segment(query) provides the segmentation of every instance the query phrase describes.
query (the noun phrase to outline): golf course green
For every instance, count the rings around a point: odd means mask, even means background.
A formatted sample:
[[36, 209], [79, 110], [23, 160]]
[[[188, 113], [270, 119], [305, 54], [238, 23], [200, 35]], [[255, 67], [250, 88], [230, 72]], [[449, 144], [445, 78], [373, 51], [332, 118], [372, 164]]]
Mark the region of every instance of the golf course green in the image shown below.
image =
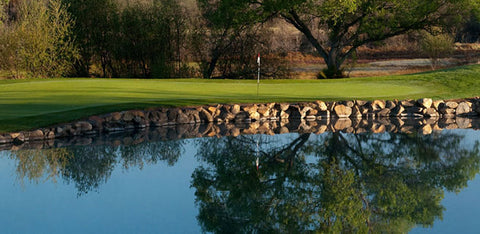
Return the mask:
[[297, 102], [317, 100], [348, 100], [359, 99], [363, 100], [384, 99], [415, 99], [425, 97], [437, 99], [447, 99], [472, 97], [480, 95], [480, 65], [473, 65], [450, 69], [409, 75], [329, 80], [262, 80], [260, 84], [257, 97], [257, 80], [216, 80], [194, 79], [104, 79], [82, 78], [7, 80], [0, 80], [0, 132], [5, 132], [31, 129], [74, 120], [88, 116], [123, 110], [165, 106], [184, 106], [223, 103], [291, 102]]

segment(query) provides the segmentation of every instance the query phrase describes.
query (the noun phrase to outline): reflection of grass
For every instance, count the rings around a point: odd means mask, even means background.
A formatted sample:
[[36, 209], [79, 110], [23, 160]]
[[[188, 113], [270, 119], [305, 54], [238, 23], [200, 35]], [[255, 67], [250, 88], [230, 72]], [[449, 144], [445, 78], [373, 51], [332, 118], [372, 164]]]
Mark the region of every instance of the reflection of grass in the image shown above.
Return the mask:
[[0, 80], [0, 131], [8, 131], [33, 128], [73, 120], [91, 115], [121, 110], [159, 106], [182, 106], [218, 103], [277, 102], [291, 102], [315, 100], [370, 99], [398, 99], [428, 97], [439, 98], [451, 98], [472, 97], [480, 94], [480, 65], [459, 68], [411, 75], [333, 80], [263, 80], [260, 89], [260, 97], [256, 97], [256, 81], [232, 80], [211, 80], [189, 79], [165, 80], [111, 79], [43, 79], [21, 80]]

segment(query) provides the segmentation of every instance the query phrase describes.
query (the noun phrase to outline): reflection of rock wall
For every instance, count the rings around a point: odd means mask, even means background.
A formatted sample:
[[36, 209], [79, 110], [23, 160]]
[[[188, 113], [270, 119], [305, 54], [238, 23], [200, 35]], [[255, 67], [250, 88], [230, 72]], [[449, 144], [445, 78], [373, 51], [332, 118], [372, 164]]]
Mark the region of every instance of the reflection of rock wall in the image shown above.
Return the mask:
[[48, 139], [41, 141], [29, 141], [22, 143], [18, 143], [4, 144], [0, 145], [0, 150], [37, 149], [78, 145], [135, 145], [145, 142], [149, 142], [195, 138], [232, 136], [258, 134], [266, 134], [268, 135], [290, 133], [311, 133], [320, 134], [328, 131], [333, 132], [341, 131], [348, 133], [356, 133], [371, 132], [375, 133], [390, 132], [395, 132], [429, 134], [435, 131], [440, 131], [444, 129], [452, 129], [463, 128], [480, 129], [480, 119], [472, 118], [457, 117], [444, 119], [434, 118], [425, 119], [403, 118], [382, 118], [374, 119], [342, 118], [335, 118], [307, 121], [308, 120], [274, 121], [259, 121], [248, 123], [200, 123], [184, 124], [166, 125], [159, 127], [152, 127], [141, 129], [130, 129], [126, 131], [105, 133], [100, 135], [80, 135], [55, 139]]
[[[262, 133], [268, 134], [275, 133], [282, 133], [291, 129], [284, 126], [290, 123], [304, 121], [300, 124], [304, 129], [317, 128], [314, 132], [329, 130], [333, 131], [338, 130], [353, 132], [369, 130], [378, 131], [383, 129], [391, 131], [406, 128], [414, 128], [417, 124], [405, 126], [402, 122], [423, 122], [422, 127], [425, 134], [433, 130], [447, 128], [469, 128], [471, 120], [462, 117], [478, 116], [480, 112], [480, 98], [460, 100], [436, 101], [427, 98], [418, 100], [392, 101], [384, 101], [380, 100], [370, 101], [317, 102], [293, 104], [278, 103], [231, 105], [218, 105], [201, 107], [163, 108], [142, 111], [138, 110], [113, 113], [101, 116], [93, 116], [85, 120], [32, 131], [19, 132], [0, 135], [0, 144], [12, 143], [19, 145], [29, 141], [46, 140], [124, 131], [132, 129], [143, 129], [147, 127], [162, 127], [183, 124], [206, 123], [215, 123], [224, 125], [208, 125], [212, 126], [225, 126], [226, 130], [232, 131], [228, 135], [237, 135], [246, 130], [245, 134]], [[215, 133], [204, 134], [195, 130], [194, 134], [200, 134], [199, 136], [227, 135]], [[249, 124], [248, 128], [242, 128], [230, 127], [238, 124]], [[386, 124], [378, 124], [378, 126], [366, 126], [370, 123], [382, 123], [384, 120]], [[393, 119], [387, 121], [388, 117]], [[373, 122], [367, 120], [378, 120]]]

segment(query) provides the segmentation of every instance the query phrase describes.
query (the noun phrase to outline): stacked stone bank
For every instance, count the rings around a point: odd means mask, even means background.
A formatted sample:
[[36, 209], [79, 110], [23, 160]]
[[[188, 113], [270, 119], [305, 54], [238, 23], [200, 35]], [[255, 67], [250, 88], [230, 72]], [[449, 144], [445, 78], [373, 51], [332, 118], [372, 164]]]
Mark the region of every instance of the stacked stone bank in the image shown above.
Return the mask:
[[393, 100], [386, 101], [382, 100], [366, 101], [357, 100], [353, 101], [329, 102], [319, 101], [293, 104], [283, 103], [241, 104], [223, 104], [198, 107], [166, 108], [117, 112], [100, 116], [93, 116], [81, 121], [28, 131], [0, 134], [0, 144], [11, 143], [21, 144], [28, 141], [43, 140], [123, 131], [131, 129], [141, 129], [149, 127], [158, 127], [181, 124], [206, 123], [245, 123], [274, 121], [283, 122], [298, 120], [310, 121], [335, 120], [356, 120], [361, 119], [365, 120], [390, 118], [403, 119], [444, 119], [444, 123], [451, 119], [462, 117], [474, 117], [480, 115], [480, 98], [476, 98], [457, 100], [434, 100], [427, 98], [416, 100]]

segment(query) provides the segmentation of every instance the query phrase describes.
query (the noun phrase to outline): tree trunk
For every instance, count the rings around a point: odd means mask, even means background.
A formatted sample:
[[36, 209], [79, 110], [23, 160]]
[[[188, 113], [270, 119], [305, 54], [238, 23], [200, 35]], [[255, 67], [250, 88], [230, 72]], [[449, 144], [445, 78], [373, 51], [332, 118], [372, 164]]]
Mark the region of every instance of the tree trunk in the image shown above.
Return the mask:
[[206, 78], [211, 78], [217, 64], [218, 60], [220, 56], [218, 50], [219, 49], [215, 49], [212, 53], [212, 57], [211, 59], [206, 65], [203, 69], [203, 77]]
[[345, 77], [345, 73], [344, 75], [342, 68], [341, 70], [340, 68], [344, 60], [338, 56], [340, 49], [336, 48], [331, 48], [329, 53], [328, 53], [326, 57], [323, 57], [325, 62], [327, 66], [327, 68], [323, 70], [321, 74], [323, 78], [341, 78]]
[[320, 44], [319, 40], [315, 37], [310, 29], [294, 10], [290, 10], [288, 14], [283, 14], [282, 16], [287, 22], [291, 24], [301, 32], [307, 39], [312, 45], [319, 54], [324, 60], [327, 66], [320, 74], [322, 78], [341, 78], [345, 76], [340, 68], [343, 63], [345, 55], [342, 55], [342, 46], [337, 42], [331, 46], [329, 51]]

